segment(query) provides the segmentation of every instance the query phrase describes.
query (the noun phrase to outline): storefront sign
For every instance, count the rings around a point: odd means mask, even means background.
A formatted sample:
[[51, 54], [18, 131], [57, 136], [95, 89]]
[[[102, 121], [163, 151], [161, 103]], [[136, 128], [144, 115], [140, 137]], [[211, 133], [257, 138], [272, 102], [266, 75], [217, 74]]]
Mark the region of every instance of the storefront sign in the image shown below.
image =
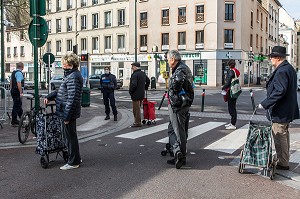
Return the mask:
[[[135, 55], [116, 54], [115, 54], [113, 55], [90, 55], [91, 61], [92, 62], [134, 62], [135, 58]], [[137, 56], [137, 61], [141, 62], [142, 61], [152, 61], [153, 57], [153, 55], [151, 54], [142, 54]]]

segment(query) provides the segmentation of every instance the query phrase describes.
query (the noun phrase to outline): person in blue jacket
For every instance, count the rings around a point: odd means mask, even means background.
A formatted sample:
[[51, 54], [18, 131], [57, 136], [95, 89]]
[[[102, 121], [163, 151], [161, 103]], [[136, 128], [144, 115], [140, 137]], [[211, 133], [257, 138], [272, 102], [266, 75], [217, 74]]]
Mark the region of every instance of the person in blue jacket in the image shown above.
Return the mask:
[[110, 110], [109, 103], [111, 107], [114, 117], [114, 121], [117, 121], [117, 109], [115, 104], [115, 100], [114, 91], [116, 89], [117, 85], [116, 76], [112, 74], [111, 74], [109, 65], [104, 68], [104, 74], [101, 75], [100, 80], [100, 87], [101, 91], [103, 94], [103, 100], [105, 107], [105, 111], [106, 115], [105, 120], [109, 120], [110, 118]]
[[268, 110], [267, 115], [268, 119], [272, 121], [272, 130], [275, 146], [277, 156], [279, 160], [276, 167], [278, 169], [285, 170], [289, 170], [289, 151], [290, 147], [289, 124], [291, 122], [295, 119], [299, 119], [299, 109], [297, 99], [297, 76], [294, 68], [286, 59], [287, 54], [286, 53], [286, 48], [281, 46], [273, 46], [272, 52], [269, 56], [272, 64], [275, 68], [269, 79], [266, 86], [267, 88], [267, 96], [258, 106], [258, 108], [263, 108]]

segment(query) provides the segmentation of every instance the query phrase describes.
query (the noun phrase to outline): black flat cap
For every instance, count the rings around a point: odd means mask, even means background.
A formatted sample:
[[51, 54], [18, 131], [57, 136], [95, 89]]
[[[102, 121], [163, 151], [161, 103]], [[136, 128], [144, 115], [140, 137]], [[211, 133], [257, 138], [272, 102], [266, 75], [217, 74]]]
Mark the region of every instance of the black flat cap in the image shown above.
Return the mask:
[[138, 62], [133, 62], [131, 65], [138, 67], [140, 67], [140, 63]]

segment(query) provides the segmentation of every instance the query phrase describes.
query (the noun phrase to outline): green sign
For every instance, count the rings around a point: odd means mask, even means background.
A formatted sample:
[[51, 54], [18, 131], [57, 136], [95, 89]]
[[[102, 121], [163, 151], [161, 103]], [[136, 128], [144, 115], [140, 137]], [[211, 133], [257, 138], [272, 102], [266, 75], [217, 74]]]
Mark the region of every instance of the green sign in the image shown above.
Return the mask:
[[38, 16], [42, 16], [46, 15], [46, 0], [30, 0], [30, 17]]
[[46, 53], [45, 55], [44, 53], [43, 60], [45, 64], [49, 64], [49, 61], [51, 65], [55, 60], [55, 56], [51, 53]]
[[37, 17], [36, 21], [37, 21], [36, 27], [37, 31], [36, 39], [35, 36], [34, 23], [33, 21], [35, 20], [32, 20], [29, 26], [29, 37], [30, 41], [34, 46], [34, 40], [38, 41], [37, 42], [37, 47], [41, 47], [46, 43], [48, 36], [48, 28], [47, 23], [44, 18], [40, 17]]

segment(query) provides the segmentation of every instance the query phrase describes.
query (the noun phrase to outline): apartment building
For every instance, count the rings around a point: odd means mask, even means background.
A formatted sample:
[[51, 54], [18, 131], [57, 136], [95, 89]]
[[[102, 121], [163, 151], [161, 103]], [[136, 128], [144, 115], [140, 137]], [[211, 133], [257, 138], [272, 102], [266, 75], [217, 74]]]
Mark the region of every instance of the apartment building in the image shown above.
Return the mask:
[[[280, 4], [278, 0], [197, 0], [193, 1], [177, 0], [90, 0], [47, 0], [47, 13], [45, 17], [49, 30], [49, 35], [46, 43], [40, 50], [41, 55], [47, 52], [53, 53], [56, 58], [51, 71], [56, 74], [62, 73], [60, 60], [63, 55], [76, 49], [79, 55], [89, 53], [89, 63], [88, 61], [89, 74], [102, 74], [105, 66], [109, 65], [116, 76], [123, 79], [124, 85], [128, 85], [131, 74], [131, 64], [135, 59], [135, 39], [137, 43], [137, 59], [141, 64], [142, 69], [150, 77], [162, 78], [161, 73], [169, 70], [164, 57], [166, 51], [176, 49], [181, 52], [183, 61], [190, 67], [195, 77], [196, 82], [211, 86], [219, 86], [223, 84], [227, 69], [227, 59], [237, 59], [237, 67], [241, 72], [241, 82], [247, 83], [248, 79], [251, 83], [255, 83], [262, 73], [269, 73], [271, 69], [267, 60], [259, 61], [249, 64], [248, 54], [251, 49], [257, 57], [260, 54], [267, 55], [278, 40], [278, 16]], [[26, 47], [26, 53], [32, 54], [31, 49]], [[12, 58], [7, 58], [7, 63], [13, 63]], [[32, 56], [26, 61], [32, 64]], [[82, 67], [88, 63], [82, 62]], [[29, 66], [27, 70], [32, 71]], [[137, 17], [135, 21], [135, 12]]]

